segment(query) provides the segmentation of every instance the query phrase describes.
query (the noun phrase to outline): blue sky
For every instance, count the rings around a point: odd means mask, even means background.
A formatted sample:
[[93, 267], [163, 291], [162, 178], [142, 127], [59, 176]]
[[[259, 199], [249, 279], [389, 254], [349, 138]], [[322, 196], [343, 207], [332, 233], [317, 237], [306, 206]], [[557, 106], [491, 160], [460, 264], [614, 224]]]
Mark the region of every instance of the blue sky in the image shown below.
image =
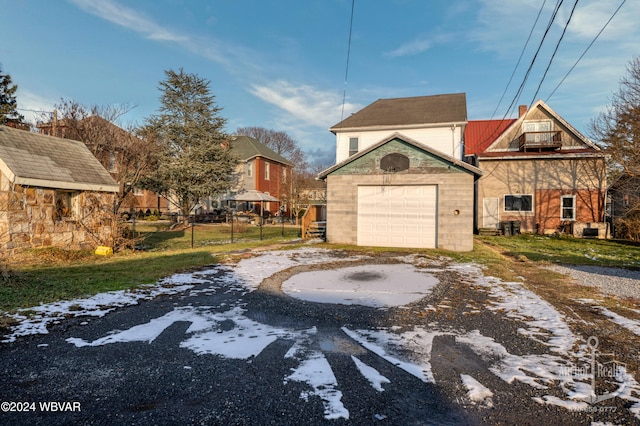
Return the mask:
[[[543, 76], [576, 0], [563, 2], [519, 97], [518, 91], [557, 3], [551, 0], [472, 0], [355, 0], [347, 85], [345, 77], [352, 0], [241, 0], [227, 1], [173, 0], [0, 0], [0, 64], [19, 86], [18, 104], [24, 110], [50, 110], [63, 98], [89, 105], [127, 104], [135, 107], [121, 119], [120, 125], [140, 124], [159, 109], [158, 82], [164, 79], [164, 70], [181, 68], [211, 81], [210, 88], [227, 121], [226, 131], [233, 133], [238, 127], [257, 126], [289, 132], [311, 159], [332, 165], [336, 139], [327, 129], [377, 99], [466, 92], [469, 119], [513, 117], [518, 105], [542, 99], [579, 130], [587, 134], [589, 121], [608, 104], [630, 60], [640, 53], [640, 1], [625, 1], [619, 12], [560, 86], [553, 91], [624, 0], [579, 0], [544, 81]], [[518, 61], [540, 9], [541, 15], [517, 69]], [[343, 94], [346, 87], [346, 102], [343, 110]]]

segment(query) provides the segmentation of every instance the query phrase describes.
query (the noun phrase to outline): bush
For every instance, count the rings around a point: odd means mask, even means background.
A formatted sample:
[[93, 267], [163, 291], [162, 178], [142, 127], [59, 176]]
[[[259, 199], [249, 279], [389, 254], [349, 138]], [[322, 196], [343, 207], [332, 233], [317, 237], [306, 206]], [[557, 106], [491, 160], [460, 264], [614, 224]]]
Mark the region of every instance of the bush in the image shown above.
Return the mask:
[[634, 241], [640, 241], [640, 215], [631, 215], [626, 217], [617, 219], [615, 222], [615, 234], [616, 238], [629, 240]]

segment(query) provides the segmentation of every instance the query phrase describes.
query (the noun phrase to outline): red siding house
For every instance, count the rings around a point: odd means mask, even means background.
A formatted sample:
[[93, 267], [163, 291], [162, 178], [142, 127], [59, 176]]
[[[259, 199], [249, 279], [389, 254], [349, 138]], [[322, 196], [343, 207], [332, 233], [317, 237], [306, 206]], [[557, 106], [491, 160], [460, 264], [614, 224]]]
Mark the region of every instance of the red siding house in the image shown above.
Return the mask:
[[578, 236], [592, 236], [605, 237], [609, 234], [604, 219], [606, 179], [605, 155], [603, 151], [578, 131], [546, 104], [539, 100], [531, 107], [521, 106], [518, 119], [469, 121], [465, 130], [465, 143], [464, 148], [466, 160], [483, 170], [483, 176], [477, 181], [475, 226], [482, 230], [496, 230], [504, 227], [507, 222], [519, 222], [522, 231], [548, 234], [557, 233], [566, 233]]

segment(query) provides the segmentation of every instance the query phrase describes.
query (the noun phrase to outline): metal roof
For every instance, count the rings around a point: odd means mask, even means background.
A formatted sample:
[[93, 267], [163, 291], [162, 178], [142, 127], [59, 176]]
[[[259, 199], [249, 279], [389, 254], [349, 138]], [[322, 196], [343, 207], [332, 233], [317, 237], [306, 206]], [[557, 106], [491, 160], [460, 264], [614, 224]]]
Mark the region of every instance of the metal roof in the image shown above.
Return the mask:
[[465, 129], [464, 138], [465, 155], [470, 155], [483, 153], [500, 135], [516, 121], [516, 119], [505, 119], [501, 120], [469, 120]]
[[0, 171], [13, 183], [28, 186], [34, 186], [61, 189], [118, 192], [119, 186], [86, 146], [81, 142], [33, 133], [4, 126], [0, 126]]

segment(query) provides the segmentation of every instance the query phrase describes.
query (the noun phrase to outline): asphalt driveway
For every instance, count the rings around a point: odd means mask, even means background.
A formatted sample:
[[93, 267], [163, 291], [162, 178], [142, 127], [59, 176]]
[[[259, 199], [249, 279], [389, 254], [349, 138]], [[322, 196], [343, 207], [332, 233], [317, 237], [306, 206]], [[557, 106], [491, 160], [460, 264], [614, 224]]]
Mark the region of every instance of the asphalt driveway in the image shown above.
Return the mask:
[[[349, 258], [337, 251], [304, 249], [264, 253], [195, 273], [176, 276], [136, 295], [119, 293], [50, 306], [32, 312], [0, 345], [2, 424], [405, 424], [588, 424], [593, 421], [637, 422], [640, 409], [640, 388], [633, 377], [624, 380], [625, 389], [597, 406], [579, 395], [590, 382], [566, 371], [587, 361], [586, 354], [575, 355], [575, 347], [589, 349], [585, 340], [573, 334], [562, 314], [517, 283], [507, 283], [485, 276], [474, 266], [416, 256], [400, 257], [388, 256]], [[384, 265], [410, 264], [431, 283], [415, 301], [397, 306], [361, 305], [352, 295], [326, 295], [321, 304], [281, 292], [281, 283], [304, 272], [315, 271], [321, 284], [323, 272], [349, 267], [363, 268], [353, 276], [361, 294], [377, 280], [387, 279], [390, 294], [404, 286], [393, 274], [385, 277]], [[381, 264], [380, 273], [366, 272]]]

